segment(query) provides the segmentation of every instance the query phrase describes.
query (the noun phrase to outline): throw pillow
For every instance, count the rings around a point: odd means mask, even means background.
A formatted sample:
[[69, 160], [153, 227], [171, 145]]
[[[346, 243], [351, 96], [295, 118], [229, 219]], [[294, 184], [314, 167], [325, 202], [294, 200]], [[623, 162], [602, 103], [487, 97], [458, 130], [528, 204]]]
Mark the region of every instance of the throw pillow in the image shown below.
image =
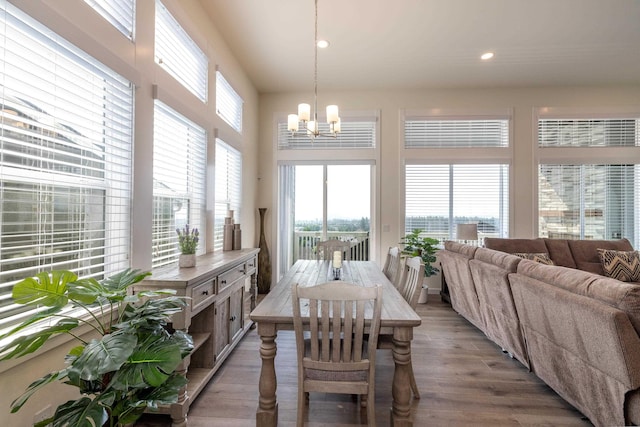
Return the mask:
[[640, 252], [636, 251], [622, 251], [603, 249], [597, 248], [598, 254], [603, 269], [606, 276], [625, 282], [640, 282]]
[[553, 261], [549, 256], [547, 253], [513, 253], [513, 255], [526, 259], [548, 265], [555, 265]]

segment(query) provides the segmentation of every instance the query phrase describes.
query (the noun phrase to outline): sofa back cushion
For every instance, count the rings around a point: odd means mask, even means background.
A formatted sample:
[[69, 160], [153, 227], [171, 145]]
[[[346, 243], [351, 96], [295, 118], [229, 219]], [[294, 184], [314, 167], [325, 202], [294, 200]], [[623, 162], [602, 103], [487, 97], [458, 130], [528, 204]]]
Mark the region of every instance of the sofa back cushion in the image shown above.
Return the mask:
[[636, 331], [640, 333], [640, 286], [635, 284], [623, 282], [584, 271], [562, 267], [545, 265], [527, 260], [522, 260], [518, 265], [517, 272], [532, 278], [564, 289], [573, 293], [590, 297], [623, 311], [627, 314]]
[[508, 238], [494, 238], [486, 237], [484, 240], [484, 246], [487, 248], [509, 253], [549, 253], [546, 245], [543, 239], [530, 239]]
[[485, 248], [479, 248], [475, 253], [474, 259], [494, 265], [506, 271], [505, 273], [515, 272], [518, 264], [522, 258], [501, 251]]
[[452, 241], [445, 241], [444, 246], [446, 250], [453, 252], [458, 253], [470, 259], [473, 258], [475, 253], [478, 248], [477, 246], [474, 246]]
[[553, 239], [545, 238], [544, 241], [551, 259], [553, 260], [556, 265], [572, 268], [577, 268], [577, 267], [570, 249], [567, 239]]
[[634, 249], [628, 239], [622, 239], [618, 240], [567, 240], [570, 249], [577, 268], [580, 270], [586, 271], [601, 275], [605, 275], [599, 257], [597, 249], [611, 249], [621, 251], [631, 251]]

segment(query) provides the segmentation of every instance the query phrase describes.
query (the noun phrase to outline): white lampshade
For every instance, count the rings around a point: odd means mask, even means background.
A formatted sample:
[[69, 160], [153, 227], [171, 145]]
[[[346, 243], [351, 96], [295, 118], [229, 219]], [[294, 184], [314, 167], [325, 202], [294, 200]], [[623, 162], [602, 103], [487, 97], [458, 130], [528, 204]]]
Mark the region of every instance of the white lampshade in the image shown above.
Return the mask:
[[328, 105], [326, 108], [327, 119], [327, 123], [331, 124], [337, 122], [339, 119], [339, 113], [338, 106], [336, 105]]
[[457, 227], [456, 238], [459, 240], [478, 240], [477, 225], [476, 223], [471, 223], [467, 224], [458, 224]]
[[333, 132], [338, 133], [342, 132], [341, 131], [341, 121], [339, 117], [337, 121], [333, 125]]
[[317, 121], [313, 120], [311, 120], [307, 122], [307, 128], [310, 132], [314, 134], [314, 135], [318, 133], [318, 126]]
[[299, 127], [298, 120], [298, 115], [294, 114], [289, 114], [288, 117], [288, 130], [294, 132], [298, 131], [298, 125]]
[[309, 121], [310, 119], [310, 105], [306, 103], [302, 103], [298, 105], [298, 116], [300, 121]]

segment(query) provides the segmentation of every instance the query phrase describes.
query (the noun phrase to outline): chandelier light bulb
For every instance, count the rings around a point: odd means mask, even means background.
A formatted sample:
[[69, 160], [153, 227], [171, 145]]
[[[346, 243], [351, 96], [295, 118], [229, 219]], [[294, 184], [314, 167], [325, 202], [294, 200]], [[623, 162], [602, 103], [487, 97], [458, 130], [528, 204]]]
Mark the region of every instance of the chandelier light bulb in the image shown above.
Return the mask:
[[289, 114], [288, 117], [288, 130], [292, 132], [294, 132], [298, 131], [299, 122], [298, 115], [294, 114]]
[[327, 123], [330, 123], [329, 124], [337, 122], [339, 118], [338, 107], [337, 105], [329, 105], [326, 107]]
[[306, 103], [302, 103], [298, 105], [298, 117], [300, 121], [309, 121], [310, 119], [310, 110], [311, 108], [309, 104]]

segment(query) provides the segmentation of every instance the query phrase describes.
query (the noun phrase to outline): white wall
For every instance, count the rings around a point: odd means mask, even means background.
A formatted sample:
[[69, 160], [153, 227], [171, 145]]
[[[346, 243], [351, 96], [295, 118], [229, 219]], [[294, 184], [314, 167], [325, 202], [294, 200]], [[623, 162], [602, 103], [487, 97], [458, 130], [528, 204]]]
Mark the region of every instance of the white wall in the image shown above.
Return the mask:
[[[243, 247], [256, 247], [257, 211], [256, 207], [257, 185], [258, 93], [197, 0], [162, 0], [165, 5], [209, 58], [209, 88], [208, 103], [204, 104], [155, 64], [153, 53], [155, 0], [137, 0], [136, 44], [130, 42], [81, 0], [9, 0], [15, 5], [125, 77], [135, 83], [134, 185], [132, 231], [132, 267], [146, 269], [151, 267], [152, 167], [153, 129], [153, 86], [157, 85], [158, 98], [205, 129], [209, 135], [207, 186], [213, 189], [215, 140], [216, 133], [243, 153], [243, 184], [242, 215], [239, 219], [243, 229]], [[76, 388], [66, 386], [53, 386], [36, 395], [18, 414], [9, 415], [9, 405], [32, 381], [54, 369], [60, 369], [70, 342], [42, 353], [37, 356], [0, 363], [0, 415], [7, 425], [18, 427], [32, 425], [34, 413], [50, 404], [54, 408], [74, 396]], [[215, 112], [215, 75], [217, 65], [244, 101], [244, 118], [242, 136], [230, 128]], [[212, 240], [213, 224], [213, 200], [208, 200], [207, 211], [208, 240]]]
[[[401, 109], [463, 109], [467, 111], [478, 111], [511, 109], [513, 113], [513, 168], [511, 224], [511, 237], [534, 237], [537, 231], [537, 216], [534, 210], [535, 193], [533, 184], [538, 179], [534, 157], [534, 109], [538, 107], [572, 107], [600, 109], [604, 107], [634, 107], [640, 110], [640, 86], [623, 87], [575, 87], [456, 89], [429, 89], [419, 90], [319, 93], [318, 105], [324, 105], [323, 96], [337, 103], [342, 111], [353, 110], [379, 110], [381, 119], [380, 162], [378, 166], [380, 187], [377, 194], [380, 201], [376, 214], [379, 240], [372, 247], [375, 259], [379, 261], [389, 246], [396, 245], [403, 234], [403, 195], [401, 190], [403, 171], [400, 146], [402, 131], [400, 124]], [[260, 134], [258, 175], [260, 179], [258, 204], [274, 210], [276, 198], [276, 176], [274, 152], [274, 121], [276, 116], [295, 111], [298, 103], [311, 97], [311, 93], [266, 94], [260, 97]], [[275, 217], [274, 212], [267, 233], [273, 258], [276, 251], [273, 236]], [[389, 225], [389, 231], [383, 233], [381, 225]]]

